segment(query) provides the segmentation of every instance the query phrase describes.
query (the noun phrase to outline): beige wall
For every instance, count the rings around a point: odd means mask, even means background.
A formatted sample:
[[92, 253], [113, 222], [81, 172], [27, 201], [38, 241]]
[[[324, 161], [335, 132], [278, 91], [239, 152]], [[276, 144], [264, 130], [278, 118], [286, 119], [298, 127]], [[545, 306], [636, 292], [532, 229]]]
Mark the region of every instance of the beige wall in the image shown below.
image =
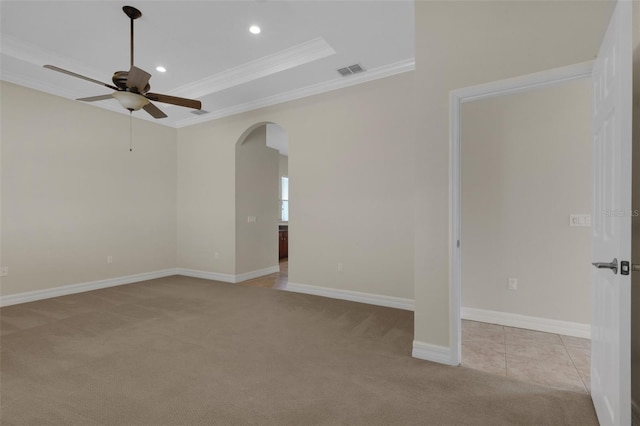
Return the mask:
[[[636, 1], [633, 5], [633, 26], [634, 30], [633, 39], [634, 58], [633, 107], [633, 180], [632, 186], [633, 196], [632, 204], [634, 210], [640, 211], [640, 3]], [[632, 273], [632, 357], [632, 400], [636, 404], [636, 408], [640, 411], [640, 272]], [[640, 216], [634, 216], [632, 220], [632, 263], [640, 263]]]
[[[583, 79], [555, 87], [472, 102], [463, 104], [461, 161], [462, 175], [462, 306], [564, 321], [590, 324], [591, 292], [591, 227], [569, 227], [569, 214], [574, 213], [590, 213], [591, 207], [591, 79]], [[518, 278], [518, 291], [508, 290], [507, 284], [510, 277]]]
[[415, 222], [415, 340], [449, 347], [449, 161], [449, 94], [450, 90], [591, 60], [596, 56], [613, 7], [609, 2], [449, 2], [419, 1], [416, 5], [416, 58], [415, 85], [418, 104], [416, 162], [416, 190], [417, 200]]
[[[11, 84], [1, 82], [2, 117], [1, 122], [2, 156], [1, 170], [2, 186], [2, 266], [9, 266], [9, 276], [2, 278], [1, 295], [7, 295], [166, 269], [176, 267], [176, 130], [138, 119], [133, 120], [133, 152], [129, 152], [129, 117], [119, 114]], [[107, 256], [113, 256], [113, 264], [107, 264]]]
[[[295, 282], [410, 298], [416, 297], [416, 339], [448, 347], [449, 265], [449, 189], [448, 98], [450, 90], [593, 59], [597, 52], [613, 2], [448, 2], [420, 1], [416, 3], [416, 71], [187, 128], [177, 130], [177, 266], [235, 275], [235, 186], [235, 143], [246, 129], [257, 122], [274, 121], [289, 131], [291, 191], [290, 279]], [[11, 266], [10, 276], [3, 280], [3, 290], [9, 293], [41, 288], [45, 275], [54, 286], [172, 266], [175, 204], [168, 201], [175, 186], [170, 177], [171, 163], [163, 161], [175, 131], [136, 121], [151, 130], [140, 134], [133, 157], [122, 157], [115, 129], [126, 129], [127, 117], [33, 92], [10, 105], [3, 84], [2, 139], [2, 263]], [[74, 178], [52, 191], [58, 197], [45, 204], [55, 206], [47, 215], [39, 211], [36, 200], [27, 200], [31, 209], [23, 222], [35, 229], [17, 229], [15, 206], [25, 192], [10, 193], [18, 184], [6, 184], [6, 176], [26, 174], [10, 163], [43, 165], [61, 164], [75, 171], [93, 191], [74, 190]], [[22, 132], [52, 135], [65, 150], [23, 148], [15, 142]], [[74, 196], [80, 193], [97, 206], [95, 215], [72, 218]], [[34, 244], [37, 257], [25, 248], [14, 250], [22, 232], [43, 244]], [[13, 270], [24, 271], [27, 258], [31, 269], [26, 286], [16, 283]], [[61, 123], [73, 120], [81, 130], [71, 139], [62, 129]], [[36, 99], [35, 111], [42, 97], [46, 114], [34, 114], [27, 101]], [[112, 253], [116, 262], [108, 268], [103, 258]], [[142, 183], [153, 189], [137, 199]], [[15, 119], [35, 126], [4, 125]], [[99, 150], [87, 150], [86, 140], [98, 144]], [[136, 170], [130, 159], [135, 158], [145, 167]], [[142, 147], [158, 153], [144, 157]], [[344, 272], [336, 271], [336, 263], [344, 263]], [[22, 260], [14, 261], [8, 247]], [[40, 151], [57, 161], [46, 161]], [[92, 243], [81, 244], [86, 234]], [[109, 129], [97, 135], [94, 128]], [[43, 240], [42, 229], [51, 232]], [[60, 241], [67, 250], [57, 250]], [[36, 257], [41, 264], [32, 269]], [[77, 226], [83, 235], [74, 235]]]
[[[236, 265], [235, 153], [237, 140], [248, 128], [259, 122], [278, 122], [290, 133], [289, 175], [292, 179], [291, 191], [290, 280], [300, 283], [413, 299], [413, 225], [409, 219], [413, 211], [412, 169], [414, 126], [412, 119], [413, 73], [408, 73], [196, 126], [177, 130], [134, 119], [134, 152], [128, 152], [128, 117], [9, 84], [2, 85], [2, 264], [10, 267], [10, 276], [2, 280], [3, 295], [177, 267], [234, 275], [243, 272], [242, 264]], [[106, 256], [114, 256], [114, 264], [107, 265]], [[337, 271], [337, 263], [343, 263], [344, 271]]]
[[[236, 140], [253, 124], [272, 121], [283, 127], [289, 135], [290, 216], [290, 249], [289, 280], [298, 283], [407, 298], [413, 298], [413, 190], [414, 124], [412, 120], [413, 72], [399, 75], [304, 99], [178, 130], [178, 266], [210, 272], [234, 273], [235, 257], [234, 191], [228, 183], [235, 179], [234, 158]], [[337, 263], [343, 263], [344, 271], [337, 271]]]
[[[200, 127], [189, 127], [178, 130], [177, 178], [178, 188], [177, 218], [179, 230], [177, 240], [177, 265], [182, 268], [229, 274], [235, 274], [235, 209], [230, 207], [235, 206], [235, 179], [235, 144], [245, 129], [240, 129], [232, 135], [228, 135], [232, 140], [228, 143], [217, 143], [207, 130]], [[203, 224], [216, 224], [216, 226], [203, 226]]]
[[[253, 130], [243, 141], [239, 141], [236, 145], [235, 156], [236, 168], [235, 172], [236, 202], [236, 275], [260, 270], [278, 265], [278, 237], [279, 205], [278, 199], [279, 173], [279, 152], [266, 146], [266, 126], [264, 125]], [[249, 216], [256, 218], [255, 222], [248, 223]]]

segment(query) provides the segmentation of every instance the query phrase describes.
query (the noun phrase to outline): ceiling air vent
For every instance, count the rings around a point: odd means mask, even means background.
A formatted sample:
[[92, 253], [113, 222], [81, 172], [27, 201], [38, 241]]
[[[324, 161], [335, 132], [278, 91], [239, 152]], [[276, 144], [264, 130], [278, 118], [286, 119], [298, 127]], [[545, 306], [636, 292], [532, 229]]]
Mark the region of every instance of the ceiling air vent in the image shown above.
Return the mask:
[[337, 71], [344, 77], [365, 71], [365, 69], [359, 64], [355, 64], [350, 66], [338, 69]]
[[203, 110], [192, 110], [191, 113], [197, 115], [204, 115], [209, 113], [209, 111]]

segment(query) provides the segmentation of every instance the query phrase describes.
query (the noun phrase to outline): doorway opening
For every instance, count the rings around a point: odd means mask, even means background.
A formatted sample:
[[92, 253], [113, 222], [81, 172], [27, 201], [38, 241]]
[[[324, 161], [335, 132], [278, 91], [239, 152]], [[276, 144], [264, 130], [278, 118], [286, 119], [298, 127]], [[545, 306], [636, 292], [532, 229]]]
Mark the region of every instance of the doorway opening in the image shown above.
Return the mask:
[[248, 285], [275, 288], [285, 288], [288, 280], [288, 233], [289, 211], [288, 183], [289, 179], [288, 166], [288, 135], [285, 129], [275, 123], [261, 122], [250, 126], [243, 134], [236, 145], [236, 274], [244, 279], [237, 280]]
[[289, 193], [288, 150], [289, 146], [287, 133], [283, 128], [276, 124], [269, 122], [266, 126], [266, 145], [269, 147], [278, 151], [278, 180], [279, 224], [278, 255], [281, 266], [288, 262], [288, 233], [289, 211]]
[[460, 360], [463, 366], [522, 380], [585, 393], [590, 391], [591, 253], [591, 79], [577, 78], [538, 87], [534, 90], [511, 92], [463, 103], [459, 111], [459, 189], [458, 256]]
[[266, 143], [270, 148], [278, 149], [279, 181], [279, 212], [278, 235], [278, 245], [279, 271], [275, 284], [275, 288], [285, 288], [288, 281], [289, 249], [289, 163], [289, 141], [287, 132], [277, 124], [270, 123], [266, 125], [267, 136]]

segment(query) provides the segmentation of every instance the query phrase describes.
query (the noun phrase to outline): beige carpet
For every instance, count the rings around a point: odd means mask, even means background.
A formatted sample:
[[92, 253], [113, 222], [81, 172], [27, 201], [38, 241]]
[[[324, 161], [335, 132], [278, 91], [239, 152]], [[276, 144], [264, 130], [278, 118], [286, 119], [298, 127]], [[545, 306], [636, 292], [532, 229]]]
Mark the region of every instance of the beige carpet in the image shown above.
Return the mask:
[[172, 277], [9, 307], [1, 309], [1, 425], [448, 425], [597, 425], [589, 396], [515, 381], [460, 367], [448, 367], [410, 358], [414, 320], [411, 312], [287, 292], [180, 277]]

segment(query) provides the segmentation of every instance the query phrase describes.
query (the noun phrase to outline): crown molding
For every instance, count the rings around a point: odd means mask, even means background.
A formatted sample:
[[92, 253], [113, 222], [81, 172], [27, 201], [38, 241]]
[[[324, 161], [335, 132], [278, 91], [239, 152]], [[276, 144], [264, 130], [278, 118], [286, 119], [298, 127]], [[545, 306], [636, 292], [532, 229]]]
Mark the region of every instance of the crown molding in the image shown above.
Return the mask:
[[294, 100], [340, 89], [411, 71], [415, 70], [415, 58], [406, 60], [383, 66], [358, 74], [345, 77], [341, 77], [328, 81], [246, 103], [213, 111], [206, 115], [175, 121], [175, 127], [180, 128], [200, 123], [214, 120]]
[[51, 94], [56, 96], [73, 99], [73, 95], [69, 92], [63, 90], [56, 86], [46, 83], [42, 81], [11, 72], [3, 71], [0, 74], [0, 79], [4, 81], [25, 87]]
[[[10, 36], [3, 35], [0, 45], [0, 53], [29, 64], [41, 67], [46, 64], [52, 64], [90, 77], [99, 79], [100, 72], [85, 66], [70, 58], [47, 51], [32, 44], [20, 40]], [[71, 100], [76, 100], [79, 93], [72, 93], [57, 86], [45, 82], [39, 79], [30, 77], [12, 72], [2, 70], [0, 73], [0, 79], [8, 82]], [[87, 105], [104, 109], [121, 114], [129, 115], [128, 111], [124, 110], [117, 102], [111, 103], [99, 103], [101, 104]], [[175, 123], [159, 123], [151, 117], [147, 118], [140, 114], [137, 118], [175, 128]]]
[[[196, 98], [260, 78], [333, 55], [336, 51], [320, 37], [273, 54], [183, 86], [168, 92], [173, 95]], [[135, 118], [174, 128], [180, 128], [213, 120], [343, 88], [410, 71], [415, 70], [415, 58], [409, 59], [372, 69], [362, 73], [346, 77], [342, 77], [230, 107], [215, 110], [206, 115], [190, 117], [182, 120], [160, 121], [140, 115]], [[95, 78], [100, 72], [86, 67], [71, 58], [49, 52], [34, 45], [9, 36], [2, 36], [0, 53], [39, 67], [49, 63]], [[37, 79], [10, 72], [3, 71], [0, 76], [2, 80], [72, 100], [76, 99], [77, 95]], [[91, 105], [117, 113], [128, 115], [117, 103], [110, 104]]]
[[[0, 45], [0, 53], [33, 65], [40, 67], [47, 64], [54, 64], [59, 67], [72, 70], [77, 73], [99, 80], [104, 72], [89, 67], [71, 58], [48, 51], [30, 43], [23, 41], [11, 36], [3, 35]], [[110, 83], [110, 75], [106, 82]]]
[[[162, 122], [140, 115], [135, 118], [174, 128], [181, 128], [230, 116], [311, 96], [328, 92], [411, 71], [415, 69], [415, 59], [407, 60], [384, 66], [358, 74], [347, 77], [341, 77], [328, 81], [246, 103], [213, 111], [207, 115], [169, 122]], [[72, 100], [75, 99], [74, 95], [55, 86], [44, 83], [38, 80], [7, 72], [2, 72], [0, 78], [5, 81], [65, 98]], [[119, 104], [108, 105], [104, 103], [100, 105], [89, 105], [121, 114], [129, 115], [126, 111], [119, 107]]]
[[323, 38], [319, 37], [298, 45], [280, 51], [229, 69], [194, 82], [179, 87], [169, 92], [170, 95], [192, 98], [198, 98], [274, 74], [330, 56], [337, 53]]
[[[48, 84], [40, 80], [28, 77], [11, 72], [3, 71], [0, 74], [0, 80], [46, 93], [54, 96], [58, 96], [72, 101], [76, 101], [75, 95], [54, 85]], [[121, 107], [119, 103], [115, 102], [103, 102], [99, 105], [82, 102], [82, 104], [90, 107], [94, 107], [129, 116], [129, 112]], [[149, 118], [142, 114], [134, 115], [134, 119], [139, 119], [174, 128], [176, 128], [175, 123], [169, 122], [160, 122], [149, 115]]]
[[[336, 52], [323, 38], [319, 37], [297, 45], [229, 69], [216, 74], [176, 88], [167, 92], [169, 95], [197, 98], [242, 84], [305, 64], [336, 54]], [[0, 45], [0, 53], [36, 66], [41, 67], [46, 64], [52, 64], [99, 80], [99, 76], [104, 73], [88, 67], [71, 58], [56, 54], [29, 43], [10, 36], [3, 36]]]

